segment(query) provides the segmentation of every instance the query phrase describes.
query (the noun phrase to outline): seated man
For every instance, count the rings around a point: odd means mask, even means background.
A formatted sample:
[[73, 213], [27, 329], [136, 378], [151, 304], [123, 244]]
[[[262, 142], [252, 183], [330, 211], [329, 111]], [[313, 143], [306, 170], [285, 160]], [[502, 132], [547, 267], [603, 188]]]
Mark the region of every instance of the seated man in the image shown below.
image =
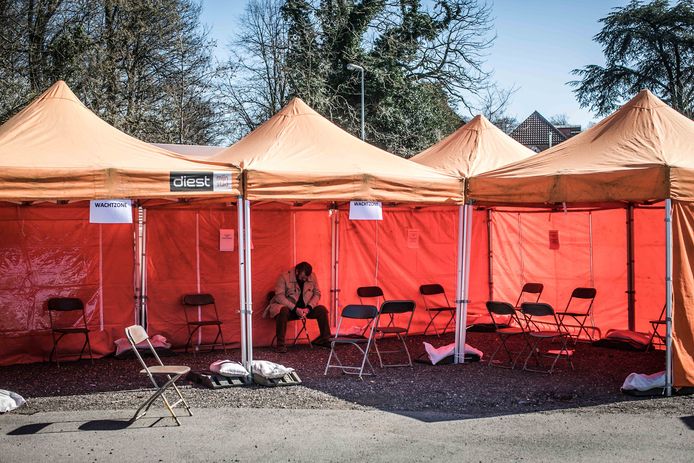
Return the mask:
[[316, 319], [320, 330], [320, 336], [311, 342], [320, 346], [329, 346], [330, 331], [327, 308], [318, 304], [321, 295], [316, 278], [312, 271], [312, 266], [306, 262], [301, 262], [294, 268], [281, 275], [277, 281], [275, 288], [275, 294], [262, 315], [266, 318], [275, 318], [276, 325], [277, 352], [283, 353], [287, 352], [285, 341], [285, 334], [288, 320], [303, 318]]

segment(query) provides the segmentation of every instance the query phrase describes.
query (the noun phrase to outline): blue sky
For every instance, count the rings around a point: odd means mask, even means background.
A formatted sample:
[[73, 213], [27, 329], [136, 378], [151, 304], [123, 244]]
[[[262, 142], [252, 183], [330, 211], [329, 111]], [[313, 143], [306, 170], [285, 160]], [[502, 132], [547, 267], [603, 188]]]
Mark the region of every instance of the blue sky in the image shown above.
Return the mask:
[[[607, 15], [612, 8], [625, 5], [628, 0], [495, 0], [491, 2], [497, 38], [492, 48], [488, 51], [487, 68], [494, 71], [495, 79], [502, 87], [509, 88], [515, 86], [519, 90], [513, 95], [508, 113], [522, 120], [535, 110], [548, 117], [558, 114], [566, 114], [570, 122], [585, 126], [598, 118], [586, 110], [580, 108], [567, 81], [574, 79], [570, 70], [589, 64], [605, 64], [600, 46], [591, 40], [600, 29], [599, 19]], [[217, 42], [217, 56], [223, 58], [226, 54], [226, 46], [233, 35], [246, 4], [247, 0], [203, 0], [202, 22], [210, 28], [211, 35]]]

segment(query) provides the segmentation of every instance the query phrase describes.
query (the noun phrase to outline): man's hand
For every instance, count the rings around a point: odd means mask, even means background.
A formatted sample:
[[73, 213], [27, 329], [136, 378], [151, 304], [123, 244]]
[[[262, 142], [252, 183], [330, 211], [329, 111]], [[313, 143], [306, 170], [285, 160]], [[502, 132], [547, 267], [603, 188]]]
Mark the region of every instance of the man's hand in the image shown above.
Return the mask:
[[299, 316], [301, 318], [305, 318], [308, 313], [309, 313], [309, 309], [305, 308], [296, 308], [295, 311], [298, 317]]

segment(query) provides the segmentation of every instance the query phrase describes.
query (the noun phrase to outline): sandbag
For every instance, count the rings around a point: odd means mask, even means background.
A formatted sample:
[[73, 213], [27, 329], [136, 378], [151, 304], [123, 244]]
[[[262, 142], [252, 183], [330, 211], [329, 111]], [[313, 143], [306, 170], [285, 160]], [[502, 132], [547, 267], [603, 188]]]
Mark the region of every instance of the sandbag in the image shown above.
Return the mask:
[[[435, 365], [446, 358], [454, 355], [455, 347], [455, 343], [453, 343], [437, 348], [426, 342], [424, 344], [425, 350], [431, 361], [432, 365]], [[477, 356], [480, 360], [483, 356], [483, 352], [465, 343], [464, 350], [464, 355]]]
[[268, 361], [262, 360], [252, 361], [252, 372], [254, 376], [257, 375], [269, 379], [279, 379], [294, 371], [293, 368], [283, 366], [283, 365]]
[[610, 330], [604, 338], [593, 342], [592, 345], [599, 347], [604, 347], [635, 351], [644, 351], [648, 348], [650, 340], [649, 336], [642, 333], [626, 330]]
[[233, 378], [247, 377], [249, 373], [240, 363], [229, 360], [218, 360], [209, 365], [209, 370], [212, 372], [226, 377]]
[[0, 413], [5, 413], [13, 410], [25, 404], [26, 402], [24, 398], [18, 394], [10, 391], [0, 389]]

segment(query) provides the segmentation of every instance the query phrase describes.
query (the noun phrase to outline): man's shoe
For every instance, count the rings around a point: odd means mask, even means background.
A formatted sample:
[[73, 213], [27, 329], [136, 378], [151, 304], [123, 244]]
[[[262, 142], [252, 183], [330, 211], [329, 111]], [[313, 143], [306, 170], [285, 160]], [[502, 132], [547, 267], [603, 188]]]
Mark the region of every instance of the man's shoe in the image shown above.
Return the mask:
[[276, 352], [279, 353], [287, 353], [287, 349], [286, 345], [278, 345], [275, 349]]
[[319, 337], [314, 340], [310, 343], [319, 347], [331, 348], [331, 345], [330, 338]]

